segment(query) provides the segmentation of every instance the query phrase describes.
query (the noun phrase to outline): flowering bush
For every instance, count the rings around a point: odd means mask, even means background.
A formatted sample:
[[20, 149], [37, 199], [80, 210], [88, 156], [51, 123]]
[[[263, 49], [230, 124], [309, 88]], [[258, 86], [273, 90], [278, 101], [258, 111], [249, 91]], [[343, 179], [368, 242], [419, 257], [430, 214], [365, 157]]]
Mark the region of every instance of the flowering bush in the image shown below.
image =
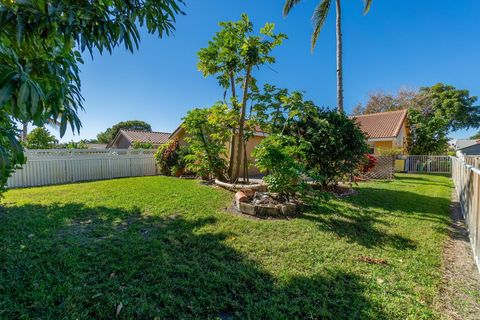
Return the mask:
[[364, 173], [364, 174], [369, 172], [374, 168], [378, 161], [376, 157], [371, 154], [366, 154], [365, 156], [365, 160], [361, 167], [361, 172]]
[[176, 171], [181, 167], [180, 161], [181, 161], [179, 154], [180, 148], [178, 139], [174, 139], [160, 146], [157, 151], [155, 155], [156, 160], [160, 168], [160, 172], [165, 175], [175, 175]]

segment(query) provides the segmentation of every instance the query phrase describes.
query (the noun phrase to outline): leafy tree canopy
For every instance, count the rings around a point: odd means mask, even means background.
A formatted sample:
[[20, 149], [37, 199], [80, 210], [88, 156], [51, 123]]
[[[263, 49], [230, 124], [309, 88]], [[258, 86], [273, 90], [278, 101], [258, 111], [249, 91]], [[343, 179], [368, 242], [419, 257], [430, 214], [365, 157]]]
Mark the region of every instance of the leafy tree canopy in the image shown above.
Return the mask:
[[11, 125], [7, 125], [8, 121], [32, 122], [39, 127], [49, 120], [59, 121], [61, 137], [65, 133], [68, 123], [74, 131], [82, 126], [76, 113], [83, 108], [83, 98], [80, 91], [79, 65], [83, 63], [81, 52], [87, 50], [92, 56], [94, 50], [111, 53], [113, 49], [121, 45], [131, 51], [138, 47], [140, 39], [140, 29], [143, 25], [151, 33], [161, 36], [172, 32], [175, 16], [181, 12], [179, 5], [183, 0], [108, 0], [86, 1], [62, 0], [42, 1], [27, 0], [23, 1], [2, 1], [0, 8], [0, 114], [3, 139], [0, 151], [0, 182], [12, 172], [12, 164], [23, 163], [23, 154]]
[[54, 147], [57, 141], [55, 137], [46, 129], [42, 127], [39, 127], [34, 129], [27, 135], [27, 139], [25, 143], [25, 147], [29, 149], [50, 149]]
[[129, 120], [120, 122], [109, 128], [104, 132], [102, 132], [97, 135], [97, 139], [99, 143], [108, 143], [114, 139], [120, 129], [131, 130], [144, 131], [151, 132], [152, 130], [151, 125], [143, 121], [137, 120]]

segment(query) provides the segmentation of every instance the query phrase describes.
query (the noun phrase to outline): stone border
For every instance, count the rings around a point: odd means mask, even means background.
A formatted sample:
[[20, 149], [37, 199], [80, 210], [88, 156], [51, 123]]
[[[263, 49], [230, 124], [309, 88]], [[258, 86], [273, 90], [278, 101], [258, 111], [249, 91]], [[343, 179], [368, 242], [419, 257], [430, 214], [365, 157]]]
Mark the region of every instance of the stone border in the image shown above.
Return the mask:
[[270, 217], [273, 218], [285, 218], [291, 216], [297, 215], [297, 204], [293, 203], [278, 204], [274, 205], [270, 204], [254, 204], [250, 202], [250, 201], [254, 195], [255, 191], [251, 189], [244, 189], [236, 192], [234, 205], [237, 210], [244, 214], [257, 217], [266, 218]]

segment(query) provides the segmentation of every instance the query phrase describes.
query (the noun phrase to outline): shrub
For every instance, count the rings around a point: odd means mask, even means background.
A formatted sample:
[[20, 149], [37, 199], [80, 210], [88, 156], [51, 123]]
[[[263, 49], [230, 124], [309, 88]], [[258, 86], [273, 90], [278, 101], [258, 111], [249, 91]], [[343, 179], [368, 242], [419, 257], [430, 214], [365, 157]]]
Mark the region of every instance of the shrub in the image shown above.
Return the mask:
[[161, 173], [165, 175], [175, 175], [176, 172], [184, 168], [183, 160], [180, 156], [180, 148], [178, 139], [174, 139], [176, 140], [171, 140], [164, 144], [160, 146], [155, 154], [155, 158], [159, 166]]
[[272, 135], [262, 140], [252, 153], [255, 158], [256, 165], [262, 173], [266, 173], [264, 180], [268, 187], [269, 191], [273, 192], [277, 192], [288, 199], [295, 194], [298, 189], [299, 184], [303, 170], [303, 165], [305, 157], [302, 144], [299, 145], [294, 138], [282, 135]]
[[374, 168], [378, 161], [376, 157], [370, 154], [366, 154], [365, 157], [364, 162], [362, 163], [360, 171], [365, 174], [369, 172]]
[[235, 114], [225, 103], [218, 103], [207, 109], [194, 109], [188, 112], [184, 120], [183, 126], [187, 134], [186, 142], [188, 142], [191, 153], [184, 157], [187, 169], [197, 173], [201, 176], [213, 176], [220, 180], [225, 180], [225, 176], [227, 165], [227, 152], [226, 145], [232, 135], [232, 129], [235, 125]]
[[135, 149], [153, 149], [153, 145], [152, 143], [144, 142], [133, 142], [132, 146], [134, 150]]
[[344, 181], [349, 180], [358, 173], [369, 149], [365, 136], [354, 120], [337, 111], [320, 108], [315, 106], [300, 114], [296, 118], [291, 120], [286, 127], [285, 132], [292, 136], [296, 137], [298, 141], [304, 141], [309, 148], [306, 152], [306, 174], [312, 178], [315, 182], [319, 183], [324, 187], [337, 184], [340, 181]]

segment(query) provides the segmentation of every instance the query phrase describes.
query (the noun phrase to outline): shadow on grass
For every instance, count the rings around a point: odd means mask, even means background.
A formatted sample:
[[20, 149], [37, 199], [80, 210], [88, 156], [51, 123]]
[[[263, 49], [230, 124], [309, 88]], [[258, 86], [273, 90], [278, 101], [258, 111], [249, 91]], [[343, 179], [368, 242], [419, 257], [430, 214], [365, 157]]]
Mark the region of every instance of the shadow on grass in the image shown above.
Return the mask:
[[0, 314], [2, 318], [46, 318], [113, 319], [118, 311], [118, 317], [127, 319], [138, 318], [217, 318], [221, 319], [244, 318], [311, 318], [332, 319], [385, 318], [380, 306], [371, 302], [365, 293], [365, 285], [358, 275], [337, 270], [327, 271], [314, 277], [297, 277], [281, 283], [254, 262], [228, 246], [224, 240], [234, 235], [221, 232], [207, 232], [205, 227], [216, 222], [215, 218], [192, 219], [176, 214], [165, 217], [143, 215], [140, 210], [126, 210], [103, 207], [88, 207], [71, 203], [60, 205], [28, 205], [4, 208], [0, 214]]
[[[417, 192], [377, 187], [375, 183], [357, 189], [358, 195], [342, 198], [340, 201], [321, 193], [318, 197], [309, 199], [302, 218], [316, 223], [321, 230], [331, 232], [349, 241], [357, 243], [368, 248], [387, 246], [402, 250], [411, 250], [416, 249], [416, 242], [400, 235], [385, 232], [383, 226], [390, 227], [383, 217], [390, 216], [400, 216], [404, 218], [437, 222], [443, 224], [435, 227], [440, 228], [442, 232], [446, 232], [449, 222], [448, 210], [450, 203], [449, 198], [431, 196]], [[395, 179], [413, 185], [427, 183], [432, 186], [436, 181], [431, 181], [426, 177], [407, 177], [403, 176]], [[452, 187], [448, 184], [439, 183], [445, 187]], [[385, 185], [384, 180], [380, 184]]]
[[386, 246], [401, 250], [411, 250], [416, 249], [416, 244], [414, 241], [399, 235], [387, 233], [380, 228], [380, 226], [390, 226], [385, 222], [378, 218], [380, 216], [378, 212], [371, 210], [367, 211], [340, 203], [325, 202], [325, 203], [310, 204], [300, 218], [315, 222], [321, 230], [331, 232], [348, 241], [357, 243], [367, 248], [378, 247], [384, 247]]

